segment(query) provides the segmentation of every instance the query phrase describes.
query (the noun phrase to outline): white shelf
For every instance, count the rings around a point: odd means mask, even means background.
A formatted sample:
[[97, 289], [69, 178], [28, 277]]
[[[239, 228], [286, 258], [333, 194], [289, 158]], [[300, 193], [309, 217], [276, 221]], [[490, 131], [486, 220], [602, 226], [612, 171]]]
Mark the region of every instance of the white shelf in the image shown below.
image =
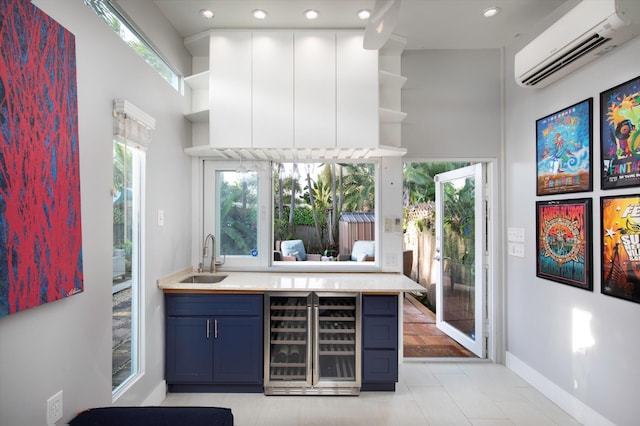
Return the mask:
[[193, 110], [185, 115], [186, 118], [193, 123], [205, 123], [209, 122], [209, 108], [207, 108], [209, 96], [209, 71], [205, 71], [184, 78], [185, 84], [192, 89], [192, 106]]
[[206, 71], [185, 77], [184, 80], [185, 84], [189, 86], [193, 90], [208, 90], [209, 86], [209, 71]]
[[210, 110], [206, 109], [185, 114], [185, 116], [190, 122], [195, 123], [205, 123], [209, 122], [209, 111]]
[[386, 108], [379, 108], [380, 123], [400, 123], [406, 118], [407, 114], [401, 111], [394, 110]]
[[379, 80], [380, 90], [399, 90], [403, 87], [407, 80], [407, 78], [403, 76], [383, 70], [379, 70]]
[[381, 56], [400, 56], [404, 50], [406, 46], [408, 40], [406, 37], [396, 34], [391, 34], [388, 41], [382, 47], [379, 51]]
[[407, 114], [401, 111], [402, 105], [401, 89], [405, 85], [407, 78], [401, 75], [401, 55], [407, 43], [407, 38], [394, 34], [392, 34], [389, 40], [379, 51], [379, 140], [380, 146], [392, 147], [402, 152], [402, 121], [406, 118]]
[[406, 82], [407, 78], [397, 74], [382, 70], [378, 71], [379, 79], [379, 107], [389, 110], [397, 110], [401, 109], [401, 89]]

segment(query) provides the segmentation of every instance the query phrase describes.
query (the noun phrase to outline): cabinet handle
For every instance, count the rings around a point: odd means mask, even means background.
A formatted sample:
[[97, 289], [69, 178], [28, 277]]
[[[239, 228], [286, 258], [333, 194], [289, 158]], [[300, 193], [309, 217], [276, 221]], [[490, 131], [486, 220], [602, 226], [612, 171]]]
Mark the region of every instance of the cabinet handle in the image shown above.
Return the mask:
[[217, 319], [215, 320], [214, 321], [214, 339], [217, 339], [218, 337], [218, 323]]
[[314, 359], [314, 363], [316, 367], [312, 370], [314, 371], [313, 384], [318, 384], [320, 380], [320, 370], [319, 339], [320, 332], [319, 317], [319, 309], [318, 305], [314, 305], [315, 317], [313, 320], [315, 333], [313, 347]]
[[206, 339], [209, 339], [210, 337], [210, 321], [208, 318], [206, 321]]

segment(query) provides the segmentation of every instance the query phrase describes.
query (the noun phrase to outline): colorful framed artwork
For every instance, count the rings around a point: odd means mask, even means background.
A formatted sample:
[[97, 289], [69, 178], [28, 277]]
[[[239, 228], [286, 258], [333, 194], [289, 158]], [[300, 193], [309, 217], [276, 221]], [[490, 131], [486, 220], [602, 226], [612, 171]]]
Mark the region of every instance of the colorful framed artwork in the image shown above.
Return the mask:
[[2, 0], [0, 4], [0, 116], [0, 161], [2, 168], [0, 179], [0, 317], [12, 314], [82, 292], [83, 278], [78, 127], [75, 39], [71, 33], [31, 3], [23, 0]]
[[640, 76], [600, 93], [600, 129], [602, 172], [601, 188], [605, 190], [609, 189], [640, 186]]
[[591, 237], [592, 215], [591, 198], [551, 201], [540, 201], [536, 202], [537, 214], [537, 241], [536, 248], [537, 268], [536, 273], [538, 277], [592, 291], [593, 287], [592, 270], [592, 241]]
[[549, 195], [553, 194], [592, 191], [592, 121], [593, 98], [589, 98], [545, 117], [536, 120], [536, 139], [537, 195]]
[[611, 296], [640, 303], [640, 195], [620, 195], [622, 196], [601, 197], [601, 227], [602, 249], [602, 283], [601, 292]]

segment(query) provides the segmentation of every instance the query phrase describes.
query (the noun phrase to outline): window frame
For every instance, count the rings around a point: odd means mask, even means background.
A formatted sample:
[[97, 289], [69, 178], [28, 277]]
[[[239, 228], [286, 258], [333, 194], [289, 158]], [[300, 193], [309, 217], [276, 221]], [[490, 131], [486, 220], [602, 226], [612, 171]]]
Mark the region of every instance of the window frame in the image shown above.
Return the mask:
[[132, 241], [131, 260], [132, 264], [131, 285], [131, 346], [130, 350], [131, 374], [117, 386], [112, 389], [112, 400], [115, 401], [121, 396], [144, 375], [145, 325], [144, 305], [145, 295], [144, 289], [145, 275], [145, 205], [146, 183], [145, 178], [146, 172], [146, 151], [131, 144], [114, 139], [113, 144], [119, 144], [132, 153], [132, 209], [132, 240], [136, 239], [138, 241]]
[[[219, 227], [217, 213], [217, 205], [218, 195], [215, 191], [217, 187], [216, 174], [221, 171], [233, 171], [240, 172], [245, 165], [240, 161], [203, 160], [203, 184], [201, 232], [197, 239], [196, 265], [202, 264], [203, 271], [208, 271], [210, 259], [203, 262], [203, 252], [205, 239], [208, 234], [212, 234], [215, 238], [216, 249], [215, 253], [219, 256], [220, 239], [217, 231]], [[257, 242], [257, 256], [227, 256], [219, 269], [232, 270], [241, 270], [262, 269], [268, 266], [268, 255], [264, 253], [267, 246], [268, 248], [267, 229], [270, 218], [267, 218], [267, 201], [266, 197], [271, 191], [268, 174], [264, 167], [251, 169], [257, 173], [258, 183], [258, 195], [257, 228], [256, 232]]]
[[[381, 175], [381, 160], [376, 159], [332, 160], [318, 159], [298, 160], [297, 164], [312, 163], [370, 163], [374, 165], [375, 201], [374, 211], [376, 219], [374, 226], [375, 231], [375, 260], [371, 262], [344, 261], [338, 262], [307, 261], [303, 262], [273, 261], [274, 243], [274, 206], [273, 161], [253, 161], [204, 159], [200, 160], [202, 193], [200, 215], [200, 225], [194, 246], [194, 264], [198, 265], [203, 261], [202, 254], [205, 236], [211, 233], [215, 234], [218, 247], [219, 243], [216, 233], [216, 214], [210, 214], [207, 209], [214, 205], [216, 195], [208, 190], [215, 187], [215, 182], [212, 178], [217, 170], [236, 170], [249, 168], [258, 172], [258, 189], [258, 254], [255, 258], [240, 256], [236, 259], [227, 257], [224, 264], [217, 270], [232, 271], [267, 271], [276, 272], [378, 272], [382, 269], [381, 248], [382, 235], [380, 215], [382, 210], [380, 205]], [[208, 264], [203, 264], [203, 270], [208, 272]]]
[[[183, 76], [179, 73], [149, 40], [118, 5], [110, 0], [83, 0], [85, 4], [135, 52], [139, 56], [153, 69], [157, 72], [159, 76], [169, 84], [177, 91], [182, 94], [184, 89], [183, 86], [184, 80]], [[153, 64], [150, 59], [144, 56], [130, 44], [125, 35], [115, 29], [106, 19], [105, 12], [108, 12], [114, 18], [147, 49], [171, 76], [166, 76], [159, 70], [158, 66]], [[100, 10], [99, 4], [104, 6], [104, 10]]]

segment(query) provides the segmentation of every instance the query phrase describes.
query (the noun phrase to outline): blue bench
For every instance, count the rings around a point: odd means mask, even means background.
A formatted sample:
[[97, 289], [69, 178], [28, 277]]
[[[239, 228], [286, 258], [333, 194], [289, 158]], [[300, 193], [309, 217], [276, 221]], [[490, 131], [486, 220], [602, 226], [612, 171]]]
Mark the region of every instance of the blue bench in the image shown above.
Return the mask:
[[192, 426], [233, 426], [233, 416], [231, 410], [227, 408], [205, 407], [109, 407], [88, 409], [78, 414], [74, 419], [70, 421], [69, 426], [175, 426], [187, 425]]

